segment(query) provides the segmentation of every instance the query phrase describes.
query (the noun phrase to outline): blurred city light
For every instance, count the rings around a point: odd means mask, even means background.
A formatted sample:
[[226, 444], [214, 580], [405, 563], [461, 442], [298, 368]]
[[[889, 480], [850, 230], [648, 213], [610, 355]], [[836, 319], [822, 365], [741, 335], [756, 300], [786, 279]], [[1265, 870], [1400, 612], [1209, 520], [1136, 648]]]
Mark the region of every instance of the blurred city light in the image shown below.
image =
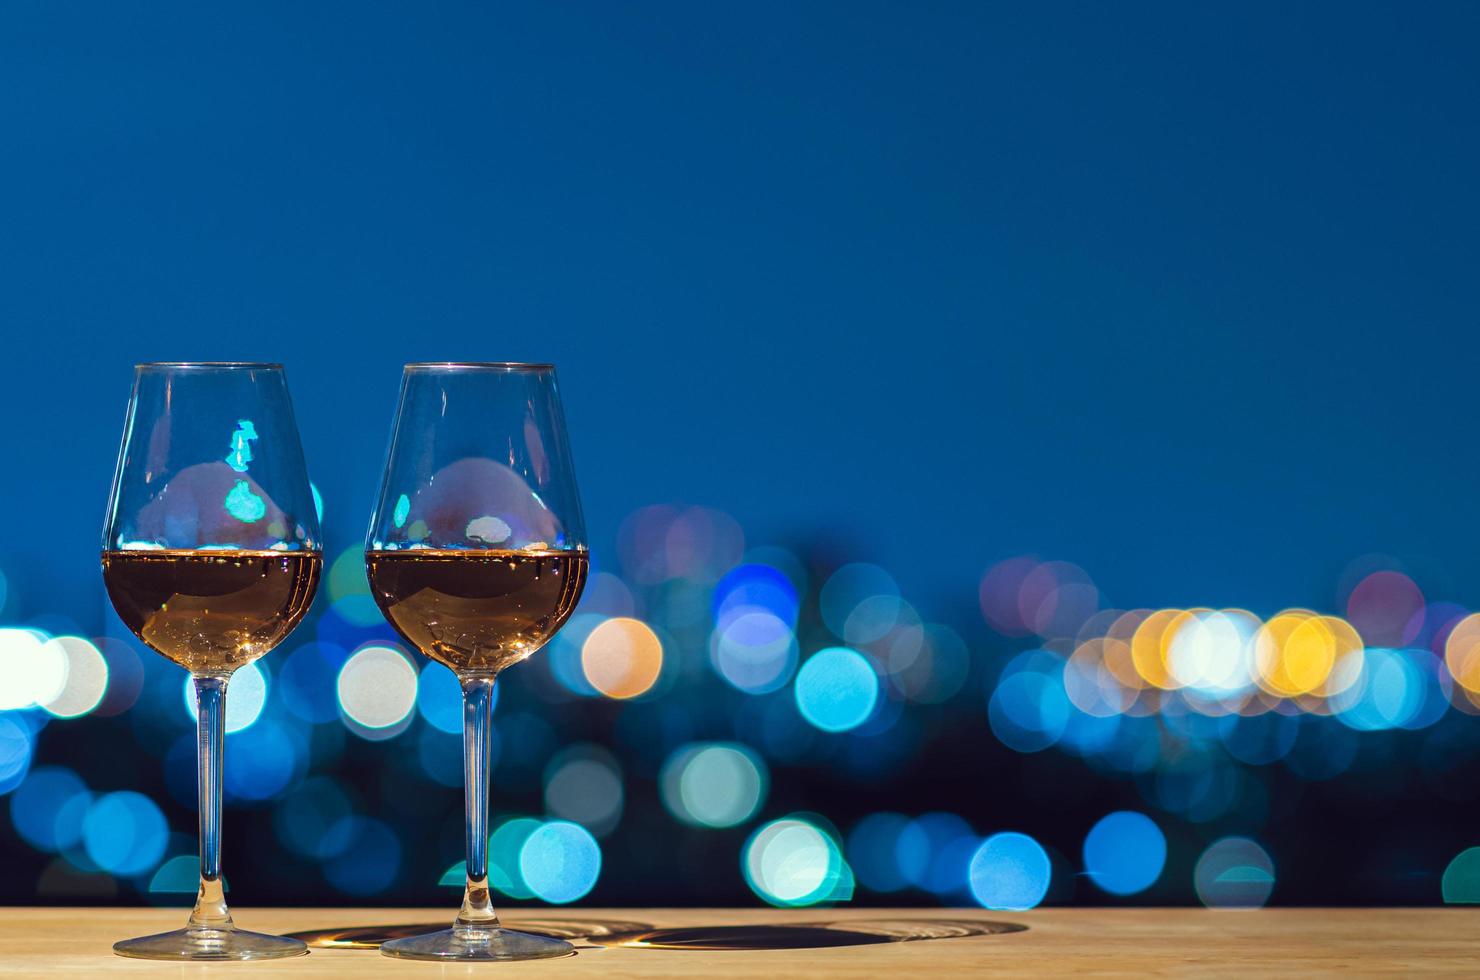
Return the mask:
[[[258, 663], [252, 662], [240, 668], [232, 674], [227, 686], [227, 695], [225, 699], [224, 730], [228, 734], [242, 731], [255, 723], [261, 715], [266, 702], [268, 685], [266, 675]], [[186, 713], [192, 726], [197, 722], [197, 698], [193, 678], [187, 674], [183, 680], [182, 692]]]
[[1471, 847], [1458, 854], [1447, 866], [1441, 879], [1441, 893], [1444, 902], [1452, 904], [1480, 904], [1480, 847]]
[[1254, 841], [1241, 837], [1225, 837], [1210, 845], [1198, 859], [1194, 872], [1194, 885], [1199, 900], [1208, 907], [1258, 908], [1266, 904], [1275, 884], [1274, 866], [1265, 850]]
[[48, 702], [62, 695], [67, 680], [68, 658], [64, 647], [49, 642], [51, 637], [39, 630], [15, 628], [0, 628], [0, 710], [14, 710]]
[[418, 674], [410, 660], [398, 649], [386, 646], [366, 646], [353, 653], [339, 672], [337, 683], [338, 702], [343, 715], [361, 728], [351, 728], [358, 734], [367, 734], [374, 739], [374, 731], [391, 728], [406, 720], [416, 705]]
[[638, 620], [624, 617], [616, 617], [603, 621], [590, 632], [581, 648], [581, 664], [587, 683], [609, 698], [630, 699], [646, 693], [656, 682], [663, 666], [663, 645], [650, 626]]
[[742, 867], [746, 881], [755, 893], [770, 904], [787, 907], [811, 905], [833, 896], [838, 883], [849, 875], [839, 847], [828, 834], [806, 819], [784, 818], [768, 823], [754, 832], [742, 850]]
[[561, 819], [540, 824], [528, 835], [519, 851], [519, 866], [523, 881], [537, 899], [554, 904], [568, 904], [586, 895], [596, 884], [602, 864], [600, 846], [590, 832], [578, 824]]
[[[1387, 560], [1363, 559], [1343, 574], [1333, 611], [1298, 607], [1256, 611], [1224, 605], [1113, 609], [1088, 571], [1069, 561], [1022, 556], [990, 564], [964, 614], [934, 596], [906, 595], [890, 570], [822, 549], [749, 544], [736, 520], [710, 507], [643, 507], [623, 523], [611, 563], [594, 569], [576, 614], [538, 657], [499, 679], [492, 745], [495, 825], [490, 839], [490, 883], [512, 901], [620, 901], [632, 851], [663, 843], [652, 860], [683, 878], [741, 844], [737, 873], [760, 900], [782, 907], [860, 901], [970, 903], [1007, 910], [1078, 900], [1195, 901], [1220, 908], [1267, 904], [1297, 811], [1328, 789], [1345, 806], [1378, 805], [1407, 782], [1458, 808], [1473, 802], [1472, 766], [1480, 762], [1480, 613], [1426, 596], [1417, 579]], [[395, 902], [435, 876], [461, 887], [462, 729], [462, 696], [452, 671], [402, 650], [370, 598], [359, 545], [339, 552], [326, 570], [324, 598], [285, 647], [235, 673], [226, 699], [225, 796], [247, 826], [264, 863], [288, 869], [304, 895]], [[102, 637], [58, 611], [0, 623], [0, 781], [18, 854], [17, 894], [94, 901], [190, 893], [194, 887], [194, 685], [112, 622]], [[1398, 883], [1452, 903], [1478, 901], [1480, 850], [1448, 840], [1449, 868]], [[999, 808], [1003, 786], [1042, 823]], [[1033, 834], [978, 832], [1003, 818]], [[26, 608], [13, 577], [2, 609]], [[819, 809], [772, 820], [778, 803]], [[65, 752], [98, 738], [97, 760]], [[719, 895], [721, 884], [699, 881], [694, 894]], [[1082, 876], [1062, 857], [1082, 854]]]
[[831, 647], [817, 652], [804, 662], [795, 680], [796, 703], [803, 717], [816, 727], [828, 732], [841, 732], [858, 727], [871, 716], [879, 696], [879, 678], [867, 659], [855, 650], [843, 647]]
[[60, 689], [50, 697], [36, 699], [37, 703], [52, 715], [61, 718], [75, 718], [92, 712], [102, 700], [107, 688], [109, 671], [107, 662], [96, 645], [86, 638], [75, 636], [59, 636], [47, 641], [46, 646], [59, 648], [66, 663], [65, 678]]
[[619, 763], [611, 753], [597, 745], [583, 744], [569, 747], [554, 758], [547, 767], [544, 783], [544, 797], [547, 812], [557, 817], [579, 824], [596, 837], [604, 837], [616, 827], [624, 808], [624, 793], [622, 776]]
[[119, 791], [102, 795], [90, 804], [82, 820], [82, 838], [87, 857], [99, 868], [120, 876], [134, 876], [153, 869], [162, 857], [168, 842], [168, 826], [158, 805], [142, 794], [131, 791]]
[[970, 892], [975, 901], [984, 907], [997, 910], [1027, 910], [1041, 903], [1049, 888], [1052, 871], [1050, 860], [1041, 845], [1031, 837], [1017, 832], [1003, 832], [992, 835], [982, 842], [970, 858], [969, 873]]
[[735, 826], [748, 820], [762, 805], [769, 784], [765, 763], [749, 749], [738, 744], [702, 743], [681, 747], [666, 761], [660, 776], [661, 796], [669, 812], [682, 821], [691, 825], [718, 828]]
[[1084, 870], [1096, 887], [1115, 895], [1130, 895], [1146, 890], [1159, 878], [1166, 862], [1167, 845], [1164, 834], [1148, 816], [1134, 811], [1118, 811], [1101, 818], [1087, 835], [1083, 849]]

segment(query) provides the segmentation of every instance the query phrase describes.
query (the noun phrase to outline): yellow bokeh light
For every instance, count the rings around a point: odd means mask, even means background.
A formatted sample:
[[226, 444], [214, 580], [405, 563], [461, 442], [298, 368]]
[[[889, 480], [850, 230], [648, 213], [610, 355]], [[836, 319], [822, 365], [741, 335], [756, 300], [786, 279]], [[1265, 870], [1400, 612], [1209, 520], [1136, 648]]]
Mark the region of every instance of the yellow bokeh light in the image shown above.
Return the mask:
[[1468, 693], [1480, 693], [1480, 613], [1468, 615], [1454, 626], [1446, 642], [1444, 660], [1453, 679]]
[[583, 672], [588, 682], [605, 696], [618, 699], [634, 698], [646, 692], [654, 685], [661, 671], [663, 660], [662, 643], [653, 630], [638, 619], [616, 617], [604, 621], [590, 633], [582, 647], [581, 658]]
[[1313, 611], [1302, 609], [1288, 609], [1267, 620], [1254, 637], [1255, 680], [1261, 688], [1271, 694], [1281, 697], [1293, 697], [1312, 688], [1301, 687], [1298, 680], [1291, 677], [1287, 668], [1286, 651], [1290, 638], [1306, 621], [1318, 617]]
[[1176, 687], [1177, 683], [1168, 672], [1164, 655], [1164, 639], [1172, 623], [1184, 614], [1183, 610], [1165, 609], [1150, 613], [1137, 626], [1131, 641], [1131, 656], [1137, 673], [1147, 685], [1166, 690]]

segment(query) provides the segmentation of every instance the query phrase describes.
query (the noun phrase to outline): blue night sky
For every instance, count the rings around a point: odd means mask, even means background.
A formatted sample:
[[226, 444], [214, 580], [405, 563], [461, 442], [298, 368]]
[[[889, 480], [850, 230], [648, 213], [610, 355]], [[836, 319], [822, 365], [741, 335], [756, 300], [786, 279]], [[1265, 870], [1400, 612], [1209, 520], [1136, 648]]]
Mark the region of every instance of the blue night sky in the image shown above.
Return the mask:
[[128, 5], [20, 2], [0, 9], [0, 317], [7, 356], [0, 554], [22, 616], [64, 611], [95, 627], [103, 614], [95, 551], [134, 361], [156, 359], [284, 360], [335, 552], [360, 541], [376, 490], [401, 362], [427, 359], [554, 360], [559, 366], [597, 558], [629, 511], [653, 502], [703, 503], [733, 513], [756, 542], [777, 540], [885, 565], [924, 612], [968, 602], [989, 563], [1025, 550], [1082, 564], [1116, 605], [1333, 606], [1341, 568], [1368, 551], [1399, 557], [1431, 596], [1480, 604], [1480, 534], [1473, 519], [1480, 248], [1480, 8], [1470, 4], [739, 4], [384, 4]]

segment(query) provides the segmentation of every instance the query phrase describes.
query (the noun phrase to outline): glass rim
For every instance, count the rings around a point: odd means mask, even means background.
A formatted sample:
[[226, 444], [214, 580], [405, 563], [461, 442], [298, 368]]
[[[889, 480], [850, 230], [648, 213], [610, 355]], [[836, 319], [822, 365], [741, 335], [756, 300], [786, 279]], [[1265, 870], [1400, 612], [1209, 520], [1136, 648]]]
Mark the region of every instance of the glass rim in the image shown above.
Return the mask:
[[414, 362], [405, 364], [403, 369], [407, 372], [435, 371], [488, 370], [514, 373], [519, 372], [537, 373], [553, 371], [555, 366], [548, 362], [493, 362], [471, 361], [444, 361], [442, 362]]
[[163, 361], [161, 362], [143, 362], [135, 365], [136, 371], [165, 370], [283, 370], [283, 364], [274, 362], [197, 361]]

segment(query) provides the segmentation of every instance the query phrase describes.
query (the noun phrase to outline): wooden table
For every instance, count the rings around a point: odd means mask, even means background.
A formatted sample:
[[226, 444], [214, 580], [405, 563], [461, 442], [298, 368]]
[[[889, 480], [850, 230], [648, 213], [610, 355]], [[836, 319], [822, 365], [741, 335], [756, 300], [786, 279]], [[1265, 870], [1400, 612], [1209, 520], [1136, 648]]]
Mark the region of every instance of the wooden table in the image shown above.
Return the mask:
[[[113, 940], [179, 927], [187, 913], [179, 909], [0, 908], [0, 976], [110, 973], [158, 976], [455, 976], [508, 973], [524, 977], [586, 977], [701, 976], [709, 980], [746, 975], [791, 980], [813, 977], [1000, 976], [1045, 978], [1075, 973], [1142, 975], [1237, 975], [1257, 978], [1344, 975], [1480, 974], [1480, 911], [1460, 908], [1365, 910], [1040, 909], [1025, 913], [995, 913], [982, 910], [771, 909], [516, 909], [504, 911], [505, 926], [528, 924], [556, 931], [599, 933], [592, 939], [574, 939], [579, 951], [571, 957], [523, 963], [454, 966], [390, 960], [369, 949], [316, 949], [306, 957], [268, 962], [184, 965], [125, 959], [110, 953]], [[400, 924], [446, 924], [446, 909], [237, 909], [236, 920], [243, 928], [279, 932]], [[807, 948], [672, 949], [633, 945], [636, 932], [670, 929], [702, 930], [698, 933], [657, 933], [656, 939], [706, 937], [721, 944], [811, 945]], [[989, 929], [994, 922], [1028, 927], [1023, 931], [912, 941], [881, 941], [890, 935]], [[775, 932], [740, 929], [767, 924], [792, 927]], [[825, 932], [797, 928], [806, 925], [826, 927]], [[818, 941], [860, 944], [818, 946]]]

